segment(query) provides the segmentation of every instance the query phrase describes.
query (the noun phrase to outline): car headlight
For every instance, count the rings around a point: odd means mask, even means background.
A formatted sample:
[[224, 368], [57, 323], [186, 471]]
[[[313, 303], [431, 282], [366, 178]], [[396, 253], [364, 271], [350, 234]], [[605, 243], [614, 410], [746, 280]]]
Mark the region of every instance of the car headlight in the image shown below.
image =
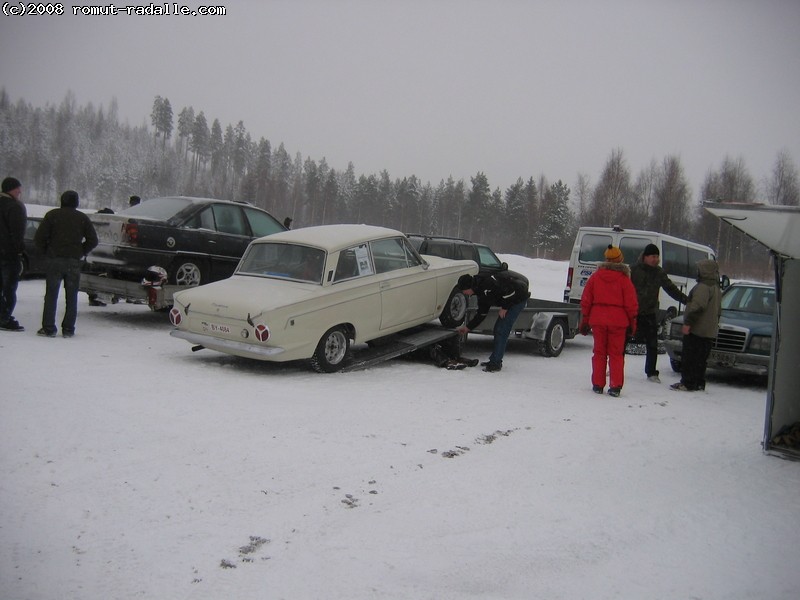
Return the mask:
[[771, 336], [757, 335], [753, 335], [750, 340], [749, 349], [751, 353], [768, 355], [770, 353], [771, 345]]

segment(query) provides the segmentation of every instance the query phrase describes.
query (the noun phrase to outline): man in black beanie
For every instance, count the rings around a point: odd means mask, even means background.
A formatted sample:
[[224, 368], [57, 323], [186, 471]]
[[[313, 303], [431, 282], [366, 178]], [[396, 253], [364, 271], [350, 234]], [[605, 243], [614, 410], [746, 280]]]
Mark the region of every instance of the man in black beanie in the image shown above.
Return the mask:
[[493, 349], [489, 359], [482, 364], [485, 372], [497, 372], [501, 370], [507, 343], [515, 321], [525, 307], [530, 296], [528, 280], [509, 271], [501, 271], [491, 275], [463, 275], [458, 279], [457, 286], [467, 297], [475, 295], [478, 301], [478, 310], [469, 322], [457, 329], [463, 335], [478, 326], [487, 316], [492, 306], [499, 306], [498, 317], [493, 328]]
[[647, 245], [643, 251], [639, 261], [631, 267], [631, 279], [637, 293], [639, 308], [637, 319], [637, 329], [638, 337], [644, 340], [646, 350], [645, 371], [648, 381], [655, 383], [660, 383], [659, 372], [656, 367], [658, 351], [658, 327], [659, 293], [662, 288], [675, 300], [685, 305], [688, 301], [687, 295], [680, 290], [659, 265], [660, 259], [660, 253], [658, 247], [652, 243]]
[[78, 210], [79, 198], [77, 192], [69, 190], [61, 195], [61, 208], [51, 210], [44, 217], [35, 235], [36, 247], [47, 257], [46, 274], [46, 287], [41, 329], [36, 334], [47, 337], [56, 337], [57, 328], [55, 323], [59, 291], [62, 283], [64, 284], [66, 310], [61, 324], [63, 337], [70, 337], [74, 335], [77, 316], [77, 301], [82, 263], [85, 256], [98, 245], [98, 238], [92, 222], [86, 214]]
[[2, 182], [0, 196], [0, 329], [10, 331], [25, 331], [23, 327], [13, 317], [24, 249], [24, 237], [27, 220], [26, 207], [20, 199], [22, 190], [21, 182], [13, 177], [6, 177]]

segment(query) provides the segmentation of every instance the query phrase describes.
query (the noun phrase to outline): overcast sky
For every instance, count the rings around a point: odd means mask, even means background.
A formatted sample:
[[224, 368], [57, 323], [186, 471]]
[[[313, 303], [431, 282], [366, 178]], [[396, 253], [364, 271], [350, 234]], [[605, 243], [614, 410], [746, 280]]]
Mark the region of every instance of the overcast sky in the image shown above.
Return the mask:
[[579, 172], [596, 183], [612, 150], [622, 148], [633, 177], [652, 160], [678, 154], [695, 193], [709, 169], [718, 169], [726, 156], [743, 159], [756, 183], [771, 173], [778, 152], [787, 149], [796, 165], [800, 163], [800, 6], [799, 0], [615, 0], [593, 1], [547, 0], [225, 0], [226, 16], [0, 16], [0, 83], [14, 101], [21, 98], [37, 106], [60, 103], [69, 89], [79, 102], [107, 106], [116, 97], [120, 117], [132, 125], [147, 124], [156, 94], [169, 99], [175, 115], [187, 105], [226, 126], [242, 120], [255, 141], [264, 136], [274, 145], [344, 170], [352, 160], [358, 175], [386, 171], [394, 178], [413, 174], [435, 185], [450, 176], [467, 181], [480, 170], [487, 174], [491, 187], [505, 189], [520, 177], [545, 175], [551, 183], [561, 179], [572, 187]]

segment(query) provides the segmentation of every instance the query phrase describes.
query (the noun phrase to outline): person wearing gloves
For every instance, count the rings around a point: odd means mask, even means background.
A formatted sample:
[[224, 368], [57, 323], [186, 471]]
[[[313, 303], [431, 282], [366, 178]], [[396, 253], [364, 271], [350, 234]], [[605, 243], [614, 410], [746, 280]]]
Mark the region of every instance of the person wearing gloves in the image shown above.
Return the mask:
[[636, 331], [636, 318], [638, 311], [637, 294], [630, 277], [630, 269], [623, 261], [623, 254], [619, 248], [609, 245], [604, 254], [606, 261], [598, 265], [598, 269], [589, 278], [583, 291], [580, 305], [582, 316], [578, 331], [585, 336], [591, 331], [593, 335], [593, 349], [591, 382], [593, 391], [598, 394], [602, 394], [606, 383], [606, 372], [608, 368], [609, 382], [608, 394], [613, 397], [619, 397], [624, 383], [624, 351], [628, 334], [633, 335]]
[[696, 391], [705, 389], [705, 380], [706, 364], [717, 334], [721, 309], [721, 294], [718, 264], [714, 260], [706, 259], [697, 262], [697, 284], [690, 292], [682, 326], [683, 346], [681, 361], [681, 381], [670, 386], [673, 390], [684, 391]]
[[485, 372], [497, 372], [501, 370], [506, 346], [515, 321], [525, 307], [530, 296], [528, 280], [518, 277], [505, 270], [491, 275], [462, 275], [457, 282], [459, 289], [468, 297], [474, 294], [478, 300], [478, 310], [474, 317], [465, 325], [457, 329], [460, 334], [465, 334], [476, 327], [484, 320], [492, 306], [500, 306], [499, 313], [493, 329], [493, 350], [488, 360], [482, 364]]
[[653, 383], [660, 383], [659, 373], [657, 369], [658, 343], [658, 326], [659, 292], [663, 288], [667, 294], [675, 300], [686, 305], [689, 298], [680, 290], [659, 265], [660, 259], [660, 253], [658, 247], [651, 243], [646, 246], [639, 261], [631, 267], [631, 280], [636, 290], [639, 307], [639, 312], [637, 318], [637, 331], [639, 338], [643, 340], [646, 348], [645, 369], [647, 380]]

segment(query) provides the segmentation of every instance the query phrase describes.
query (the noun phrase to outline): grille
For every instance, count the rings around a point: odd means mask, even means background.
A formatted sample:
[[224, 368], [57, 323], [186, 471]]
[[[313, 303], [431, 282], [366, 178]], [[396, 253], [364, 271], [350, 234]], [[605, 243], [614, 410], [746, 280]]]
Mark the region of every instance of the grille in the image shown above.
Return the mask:
[[743, 352], [744, 350], [748, 332], [746, 329], [725, 327], [718, 330], [717, 336], [713, 347], [718, 350], [730, 352]]

